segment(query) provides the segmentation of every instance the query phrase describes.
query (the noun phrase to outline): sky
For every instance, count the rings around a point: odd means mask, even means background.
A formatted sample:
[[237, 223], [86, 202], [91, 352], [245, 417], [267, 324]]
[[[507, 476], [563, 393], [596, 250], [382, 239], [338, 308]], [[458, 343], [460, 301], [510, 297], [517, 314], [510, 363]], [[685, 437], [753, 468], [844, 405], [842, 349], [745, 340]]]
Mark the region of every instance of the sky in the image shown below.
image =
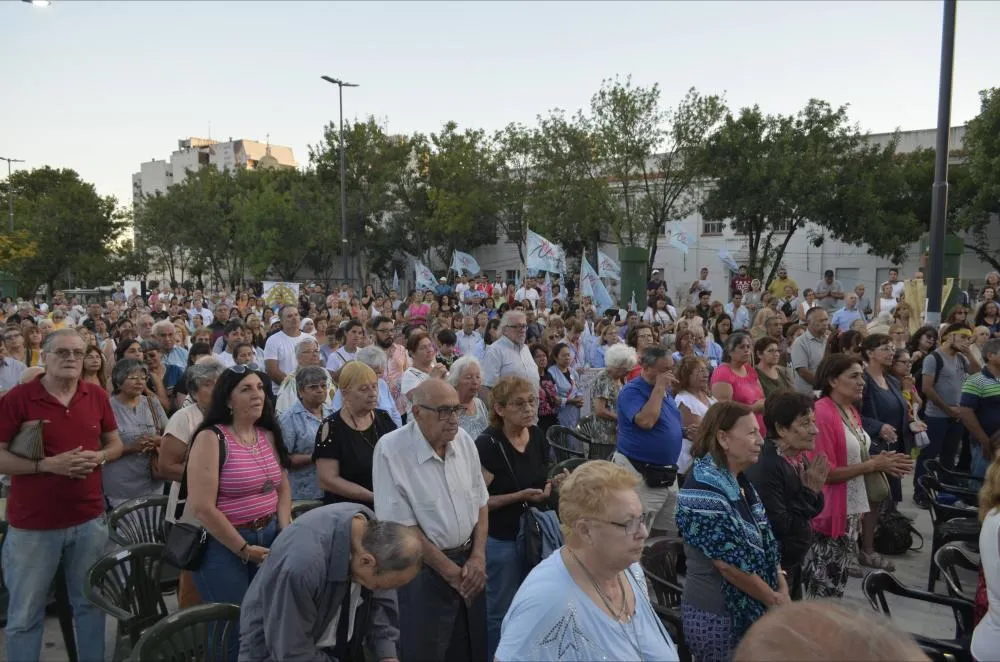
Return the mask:
[[[494, 131], [511, 122], [531, 123], [550, 108], [584, 109], [605, 78], [631, 74], [635, 84], [660, 84], [663, 105], [674, 106], [691, 86], [706, 94], [719, 93], [733, 109], [756, 104], [766, 113], [795, 114], [811, 97], [849, 106], [850, 118], [871, 133], [936, 127], [942, 10], [941, 2], [385, 2], [96, 2], [57, 0], [47, 9], [18, 2], [0, 2], [0, 156], [25, 159], [18, 167], [73, 167], [102, 194], [131, 202], [131, 176], [145, 160], [168, 158], [183, 137], [266, 139], [292, 147], [299, 164], [308, 162], [308, 145], [319, 143], [325, 123], [338, 119], [337, 88], [319, 79], [324, 74], [360, 84], [344, 93], [346, 119], [376, 116], [391, 133], [435, 132], [447, 121]], [[952, 125], [962, 124], [978, 114], [980, 90], [1000, 84], [996, 45], [1000, 2], [964, 0], [958, 6]]]

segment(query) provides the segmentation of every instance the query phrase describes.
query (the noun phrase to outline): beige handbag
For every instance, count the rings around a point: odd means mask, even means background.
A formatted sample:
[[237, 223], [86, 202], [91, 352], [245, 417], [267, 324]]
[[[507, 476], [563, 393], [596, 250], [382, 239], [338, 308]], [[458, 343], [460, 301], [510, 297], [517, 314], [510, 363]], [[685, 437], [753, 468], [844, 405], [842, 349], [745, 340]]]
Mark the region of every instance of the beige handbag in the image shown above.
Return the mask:
[[44, 458], [43, 424], [46, 421], [38, 420], [25, 422], [19, 431], [9, 443], [7, 450], [14, 455], [33, 461], [38, 461]]

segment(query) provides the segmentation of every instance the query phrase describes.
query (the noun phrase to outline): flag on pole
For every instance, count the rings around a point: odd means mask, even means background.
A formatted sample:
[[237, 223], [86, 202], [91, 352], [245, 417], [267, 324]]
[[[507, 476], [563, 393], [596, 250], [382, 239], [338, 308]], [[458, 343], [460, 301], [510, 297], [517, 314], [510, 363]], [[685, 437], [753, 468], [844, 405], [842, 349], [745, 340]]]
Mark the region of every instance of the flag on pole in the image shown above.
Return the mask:
[[399, 282], [398, 272], [394, 269], [392, 284], [392, 289], [398, 292], [400, 291]]
[[720, 249], [718, 252], [718, 257], [724, 266], [729, 270], [733, 272], [738, 272], [739, 266], [726, 249]]
[[636, 312], [638, 308], [635, 292], [633, 289], [631, 296], [629, 304], [629, 312]]
[[608, 309], [616, 307], [612, 298], [608, 292], [604, 284], [599, 278], [598, 274], [584, 257], [581, 261], [581, 292], [583, 296], [591, 297], [597, 310], [602, 314]]
[[553, 286], [551, 280], [550, 273], [546, 271], [543, 287], [545, 298], [547, 308], [551, 309], [552, 304], [553, 300]]
[[527, 235], [526, 265], [528, 269], [551, 272], [558, 274], [565, 274], [565, 254], [562, 248], [529, 229]]
[[514, 280], [515, 291], [519, 289], [521, 284], [520, 273], [519, 271], [515, 271], [515, 275]]
[[672, 230], [668, 232], [668, 245], [679, 250], [686, 255], [690, 247], [696, 243], [696, 238], [691, 235], [687, 232], [683, 230]]
[[467, 273], [472, 276], [480, 273], [481, 269], [474, 257], [467, 253], [455, 250], [451, 267], [451, 269], [460, 275]]
[[602, 251], [598, 250], [598, 273], [601, 278], [610, 278], [619, 281], [621, 280], [621, 268], [619, 264]]
[[415, 260], [414, 264], [416, 287], [424, 290], [435, 291], [436, 283], [434, 275], [432, 271], [419, 261]]

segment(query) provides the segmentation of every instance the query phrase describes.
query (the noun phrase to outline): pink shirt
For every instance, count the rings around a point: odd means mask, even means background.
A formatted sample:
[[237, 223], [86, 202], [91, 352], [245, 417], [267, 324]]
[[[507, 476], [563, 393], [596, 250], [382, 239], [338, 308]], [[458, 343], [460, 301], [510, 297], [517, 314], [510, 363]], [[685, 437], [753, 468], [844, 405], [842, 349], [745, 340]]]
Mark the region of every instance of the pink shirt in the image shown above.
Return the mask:
[[276, 513], [278, 502], [278, 488], [282, 479], [282, 469], [272, 445], [268, 441], [263, 430], [255, 427], [257, 439], [254, 447], [248, 447], [239, 442], [229, 426], [219, 425], [226, 442], [226, 458], [219, 476], [217, 507], [234, 525], [247, 523]]
[[[733, 393], [733, 401], [750, 406], [764, 398], [764, 393], [754, 368], [750, 364], [745, 365], [746, 376], [742, 377], [736, 374], [727, 363], [722, 363], [712, 372], [711, 385], [721, 382], [731, 384]], [[766, 430], [762, 414], [757, 412], [756, 416], [761, 435], [766, 436]]]
[[405, 395], [401, 391], [401, 383], [403, 375], [409, 367], [409, 359], [406, 348], [393, 342], [393, 345], [386, 351], [387, 357], [387, 364], [385, 378], [390, 390], [390, 394], [393, 398], [399, 412], [403, 412], [407, 410], [406, 405], [408, 401]]

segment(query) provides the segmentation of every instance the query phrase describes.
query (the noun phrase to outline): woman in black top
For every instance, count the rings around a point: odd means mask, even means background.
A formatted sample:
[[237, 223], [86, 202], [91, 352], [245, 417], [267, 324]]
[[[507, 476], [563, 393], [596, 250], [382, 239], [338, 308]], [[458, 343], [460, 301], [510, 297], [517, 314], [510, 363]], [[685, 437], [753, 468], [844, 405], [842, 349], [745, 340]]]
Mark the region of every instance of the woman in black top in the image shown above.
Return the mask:
[[547, 480], [548, 445], [544, 433], [537, 425], [537, 396], [534, 384], [521, 377], [510, 375], [500, 379], [491, 390], [490, 426], [476, 440], [485, 482], [488, 488], [489, 530], [486, 559], [487, 567], [487, 631], [489, 654], [486, 659], [492, 660], [499, 641], [501, 623], [525, 574], [516, 546], [520, 517], [525, 506], [542, 507], [551, 495], [553, 484]]
[[813, 449], [817, 431], [812, 398], [791, 390], [783, 389], [774, 392], [766, 398], [764, 413], [765, 426], [770, 435], [764, 442], [764, 447], [757, 463], [749, 467], [745, 472], [752, 482], [764, 506], [770, 523], [781, 550], [781, 566], [786, 572], [790, 595], [793, 600], [802, 599], [801, 565], [812, 543], [811, 520], [822, 512], [824, 504], [823, 488], [829, 469], [825, 456], [821, 455], [811, 463], [805, 460], [803, 453]]
[[373, 507], [374, 503], [372, 472], [374, 447], [383, 435], [397, 428], [387, 412], [376, 408], [379, 397], [378, 377], [372, 369], [359, 361], [348, 361], [340, 371], [340, 387], [343, 394], [343, 408], [324, 420], [317, 434], [318, 441], [313, 452], [318, 484], [324, 491], [324, 503], [351, 502]]

